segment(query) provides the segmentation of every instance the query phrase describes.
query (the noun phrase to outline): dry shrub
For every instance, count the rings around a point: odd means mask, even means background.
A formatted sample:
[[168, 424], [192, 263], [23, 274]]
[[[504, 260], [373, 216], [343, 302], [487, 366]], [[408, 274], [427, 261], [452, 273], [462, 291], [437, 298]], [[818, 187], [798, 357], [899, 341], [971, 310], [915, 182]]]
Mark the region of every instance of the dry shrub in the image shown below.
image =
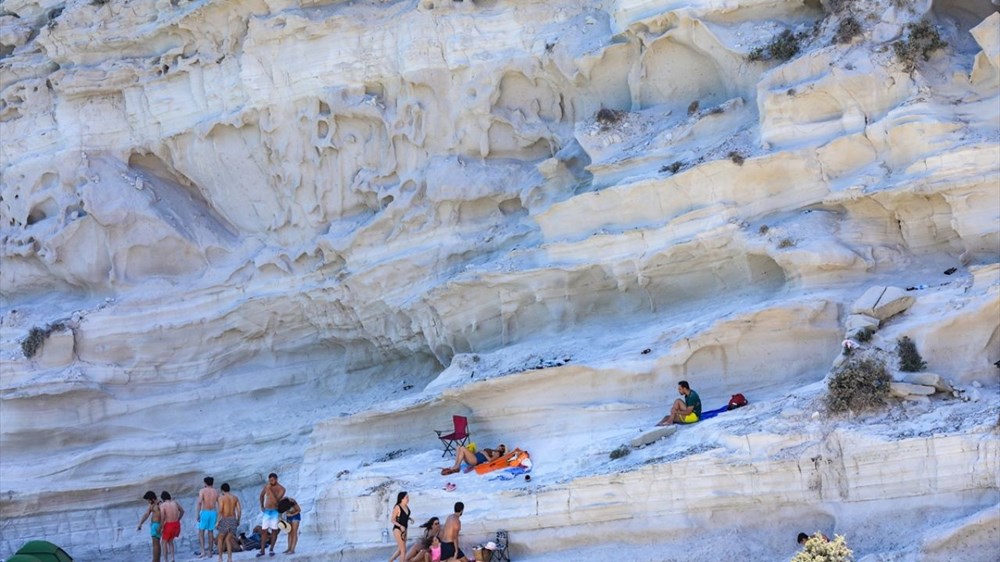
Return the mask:
[[841, 44], [850, 43], [853, 38], [861, 34], [862, 30], [860, 23], [852, 16], [847, 16], [840, 21], [834, 37], [834, 43]]
[[883, 361], [869, 357], [856, 357], [848, 360], [837, 368], [828, 383], [827, 406], [831, 412], [860, 411], [883, 407], [889, 394], [891, 378]]
[[745, 157], [738, 151], [733, 151], [729, 152], [728, 156], [732, 162], [741, 167], [745, 161]]
[[783, 249], [793, 247], [795, 246], [795, 241], [790, 238], [784, 238], [778, 243], [778, 248]]
[[896, 349], [900, 364], [900, 370], [906, 372], [920, 372], [927, 368], [927, 363], [923, 360], [914, 343], [909, 337], [905, 336], [898, 340]]
[[853, 562], [853, 553], [847, 546], [845, 538], [841, 535], [835, 535], [834, 540], [830, 541], [823, 537], [821, 533], [817, 532], [805, 542], [801, 551], [796, 554], [791, 560], [791, 562]]
[[942, 40], [936, 27], [927, 21], [922, 21], [916, 24], [907, 25], [908, 32], [906, 38], [893, 42], [893, 50], [907, 72], [912, 72], [916, 68], [919, 58], [927, 62], [930, 58], [930, 54], [936, 50], [947, 47], [948, 43]]
[[617, 448], [611, 451], [609, 456], [612, 460], [621, 458], [629, 455], [632, 449], [627, 445], [622, 445]]
[[624, 111], [606, 108], [601, 108], [596, 115], [596, 119], [603, 129], [606, 129], [620, 122], [624, 119], [625, 113]]
[[660, 173], [670, 172], [671, 174], [675, 174], [681, 170], [685, 164], [679, 161], [676, 161], [671, 164], [663, 166], [659, 170]]
[[21, 348], [23, 353], [26, 358], [32, 358], [40, 349], [48, 337], [55, 331], [64, 329], [64, 324], [60, 322], [50, 324], [43, 328], [35, 327], [31, 328], [27, 337], [21, 343]]
[[752, 61], [773, 60], [786, 61], [798, 54], [800, 50], [800, 43], [804, 36], [803, 34], [796, 34], [789, 30], [785, 30], [776, 36], [766, 46], [753, 48], [746, 58]]

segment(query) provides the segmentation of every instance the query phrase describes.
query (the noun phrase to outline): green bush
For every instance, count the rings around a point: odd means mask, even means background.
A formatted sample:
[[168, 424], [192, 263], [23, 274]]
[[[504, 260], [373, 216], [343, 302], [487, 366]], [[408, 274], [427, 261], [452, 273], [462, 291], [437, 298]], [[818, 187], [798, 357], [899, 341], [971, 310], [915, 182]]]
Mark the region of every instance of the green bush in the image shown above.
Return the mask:
[[854, 560], [852, 551], [848, 548], [844, 537], [836, 534], [834, 540], [830, 541], [827, 540], [818, 532], [805, 542], [801, 551], [796, 554], [791, 560], [791, 562], [851, 562]]
[[892, 44], [895, 53], [907, 72], [911, 72], [917, 67], [918, 58], [928, 62], [931, 52], [948, 46], [948, 43], [942, 40], [936, 27], [932, 25], [927, 21], [922, 21], [916, 24], [907, 25], [908, 32], [906, 38], [898, 40]]
[[828, 383], [827, 406], [831, 412], [860, 411], [874, 409], [884, 406], [889, 393], [891, 378], [883, 361], [868, 357], [855, 357], [838, 366]]
[[621, 446], [611, 451], [609, 456], [612, 460], [621, 458], [629, 455], [631, 451], [631, 447], [627, 445], [621, 445]]
[[913, 341], [909, 337], [905, 336], [897, 341], [896, 351], [900, 361], [900, 370], [906, 372], [919, 372], [925, 370], [927, 365], [917, 350]]

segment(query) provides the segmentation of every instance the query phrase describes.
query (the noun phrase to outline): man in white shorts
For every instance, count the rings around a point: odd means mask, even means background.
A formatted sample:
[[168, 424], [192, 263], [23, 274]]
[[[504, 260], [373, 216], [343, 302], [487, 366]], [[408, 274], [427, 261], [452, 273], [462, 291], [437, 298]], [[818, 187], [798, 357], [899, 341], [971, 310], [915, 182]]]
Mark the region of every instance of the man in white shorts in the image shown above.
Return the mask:
[[286, 491], [284, 487], [279, 484], [277, 474], [271, 473], [268, 477], [268, 481], [264, 486], [260, 494], [260, 504], [262, 512], [261, 535], [261, 551], [255, 556], [260, 557], [264, 556], [267, 545], [270, 541], [270, 556], [275, 556], [274, 550], [280, 531], [278, 524], [279, 520], [278, 503], [285, 495]]

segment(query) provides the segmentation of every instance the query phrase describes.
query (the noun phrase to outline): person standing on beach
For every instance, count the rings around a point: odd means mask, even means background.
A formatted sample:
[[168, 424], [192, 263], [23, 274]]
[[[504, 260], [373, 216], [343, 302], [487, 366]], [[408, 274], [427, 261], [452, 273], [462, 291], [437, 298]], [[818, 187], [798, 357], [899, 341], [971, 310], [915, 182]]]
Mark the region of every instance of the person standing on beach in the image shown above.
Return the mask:
[[216, 510], [216, 506], [219, 495], [213, 486], [214, 478], [208, 475], [203, 481], [205, 485], [199, 492], [196, 508], [199, 517], [198, 522], [198, 536], [200, 552], [199, 558], [211, 557], [214, 540], [214, 530], [217, 524], [218, 515]]
[[410, 510], [408, 506], [408, 492], [402, 491], [397, 494], [397, 501], [392, 511], [390, 519], [393, 527], [392, 532], [397, 544], [397, 546], [390, 557], [389, 562], [394, 562], [398, 556], [400, 562], [406, 562], [406, 556], [407, 552], [406, 547], [408, 524], [410, 517]]
[[164, 562], [176, 562], [176, 555], [174, 541], [180, 534], [180, 520], [184, 514], [184, 510], [182, 506], [171, 498], [171, 495], [166, 491], [162, 491], [161, 496], [160, 512], [163, 521], [162, 534], [162, 551]]
[[461, 562], [471, 562], [460, 548], [459, 541], [459, 537], [461, 529], [461, 516], [464, 511], [464, 502], [456, 502], [454, 505], [454, 513], [448, 516], [440, 538], [441, 544], [441, 560], [448, 560], [454, 558]]
[[279, 513], [289, 525], [287, 536], [288, 548], [281, 553], [285, 554], [294, 554], [297, 545], [298, 533], [302, 518], [301, 511], [301, 507], [294, 498], [286, 497], [279, 501], [278, 508]]
[[279, 519], [278, 504], [284, 497], [286, 492], [285, 488], [278, 483], [278, 477], [275, 472], [268, 475], [268, 481], [264, 486], [260, 494], [260, 504], [262, 512], [262, 522], [261, 549], [257, 557], [263, 556], [267, 546], [270, 542], [270, 555], [274, 557], [274, 551], [280, 531], [278, 524]]
[[221, 487], [222, 494], [217, 501], [219, 519], [216, 527], [218, 531], [217, 539], [218, 543], [217, 548], [220, 562], [222, 562], [224, 548], [228, 551], [228, 561], [232, 562], [232, 546], [236, 539], [236, 535], [242, 514], [242, 507], [238, 497], [230, 493], [230, 487], [228, 483], [223, 483]]
[[160, 508], [160, 503], [154, 491], [147, 491], [142, 498], [148, 502], [148, 507], [139, 524], [137, 530], [141, 530], [143, 525], [147, 518], [151, 518], [151, 522], [150, 535], [152, 539], [152, 562], [160, 562], [161, 517]]

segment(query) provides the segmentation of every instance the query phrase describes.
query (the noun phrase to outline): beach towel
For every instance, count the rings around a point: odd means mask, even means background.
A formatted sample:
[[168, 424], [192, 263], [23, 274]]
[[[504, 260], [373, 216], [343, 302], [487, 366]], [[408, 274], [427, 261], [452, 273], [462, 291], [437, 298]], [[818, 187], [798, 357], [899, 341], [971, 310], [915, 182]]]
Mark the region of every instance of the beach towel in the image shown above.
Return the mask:
[[515, 448], [514, 450], [490, 462], [478, 464], [474, 467], [476, 472], [481, 475], [502, 469], [520, 466], [523, 462], [529, 458], [529, 454], [525, 451]]

